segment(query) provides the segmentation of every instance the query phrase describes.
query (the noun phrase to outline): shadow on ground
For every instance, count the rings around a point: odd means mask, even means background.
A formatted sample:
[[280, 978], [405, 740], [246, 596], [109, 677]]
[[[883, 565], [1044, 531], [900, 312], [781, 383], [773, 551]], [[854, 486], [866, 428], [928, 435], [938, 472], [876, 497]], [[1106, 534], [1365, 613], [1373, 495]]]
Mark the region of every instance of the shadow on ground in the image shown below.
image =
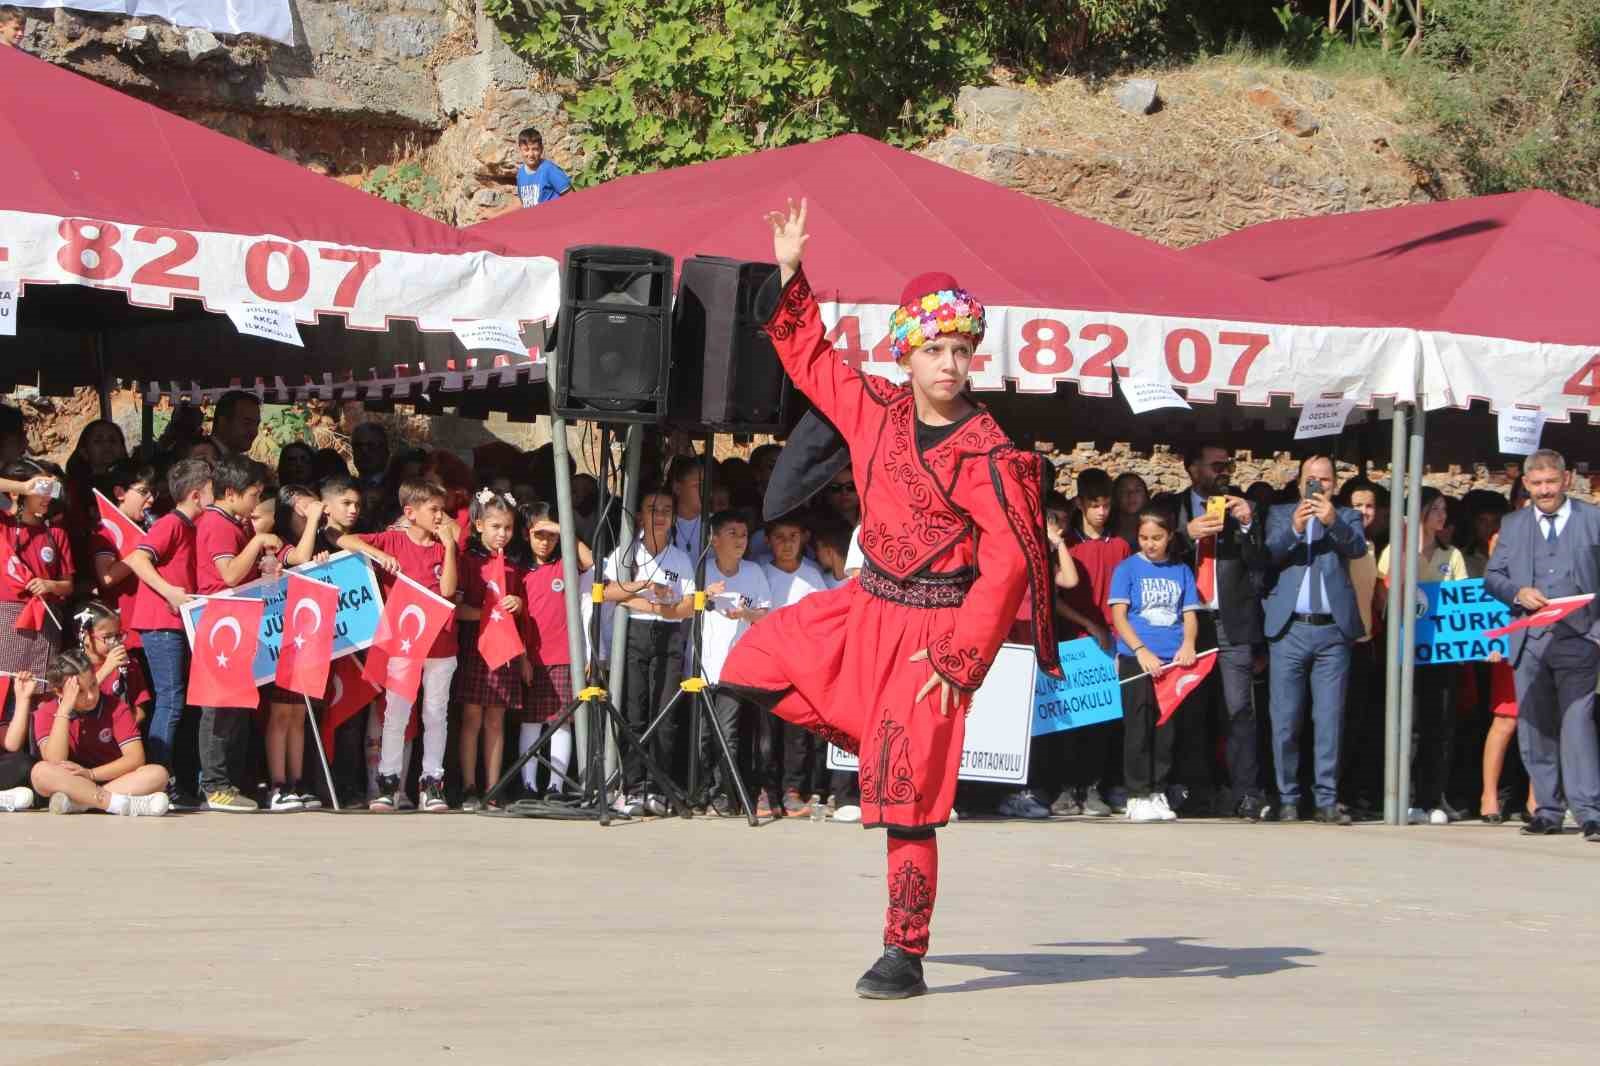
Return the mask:
[[[930, 993], [937, 994], [1127, 978], [1215, 977], [1228, 979], [1265, 975], [1307, 966], [1293, 960], [1322, 954], [1306, 947], [1263, 947], [1229, 948], [1210, 946], [1187, 937], [1153, 937], [1101, 942], [1068, 942], [1039, 945], [1064, 951], [1007, 954], [929, 955], [927, 963], [989, 970], [989, 976], [972, 977], [958, 984], [930, 987]], [[1115, 953], [1080, 954], [1081, 949], [1130, 949]]]

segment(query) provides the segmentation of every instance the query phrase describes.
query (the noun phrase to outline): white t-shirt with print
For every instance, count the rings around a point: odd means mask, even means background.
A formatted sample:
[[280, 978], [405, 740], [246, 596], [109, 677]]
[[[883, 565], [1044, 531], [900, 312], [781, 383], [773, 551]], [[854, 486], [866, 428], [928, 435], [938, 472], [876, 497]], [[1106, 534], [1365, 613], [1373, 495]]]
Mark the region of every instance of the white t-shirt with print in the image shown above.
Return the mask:
[[[674, 589], [678, 597], [688, 597], [695, 591], [693, 566], [687, 553], [675, 545], [669, 543], [659, 555], [652, 555], [640, 537], [632, 546], [634, 570], [628, 584], [639, 583], [661, 584]], [[626, 557], [620, 549], [607, 558], [603, 574], [608, 581], [622, 581], [621, 561]], [[655, 615], [629, 609], [629, 622], [658, 622], [664, 620]], [[639, 595], [648, 600], [654, 600], [653, 592], [647, 588]]]
[[724, 582], [725, 590], [715, 597], [708, 598], [706, 611], [703, 616], [701, 640], [702, 664], [706, 678], [715, 684], [719, 679], [721, 670], [734, 644], [752, 625], [747, 619], [732, 619], [724, 612], [740, 608], [770, 608], [774, 605], [771, 591], [762, 566], [740, 559], [737, 571], [731, 576], [724, 574], [714, 560], [707, 566], [706, 585]]

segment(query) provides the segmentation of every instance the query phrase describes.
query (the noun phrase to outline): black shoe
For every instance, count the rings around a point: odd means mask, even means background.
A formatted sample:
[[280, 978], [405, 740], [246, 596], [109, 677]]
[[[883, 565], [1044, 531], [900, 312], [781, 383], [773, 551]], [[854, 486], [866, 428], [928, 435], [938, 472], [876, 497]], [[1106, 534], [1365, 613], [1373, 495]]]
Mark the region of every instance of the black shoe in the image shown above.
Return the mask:
[[1591, 820], [1583, 823], [1582, 830], [1584, 840], [1588, 842], [1600, 843], [1600, 821]]
[[1560, 819], [1554, 819], [1539, 815], [1535, 815], [1519, 831], [1521, 835], [1560, 835], [1562, 831], [1562, 823]]
[[1239, 804], [1236, 812], [1237, 816], [1243, 819], [1257, 822], [1262, 819], [1264, 804], [1261, 798], [1253, 796], [1248, 796]]
[[1296, 823], [1301, 821], [1300, 813], [1297, 803], [1289, 803], [1282, 806], [1278, 813], [1277, 820], [1281, 823]]
[[1337, 806], [1323, 806], [1316, 809], [1313, 820], [1319, 823], [1347, 826], [1352, 825], [1352, 820], [1349, 814]]
[[928, 989], [923, 978], [922, 959], [895, 945], [887, 945], [881, 958], [856, 982], [855, 991], [859, 997], [878, 1000], [892, 1000], [908, 998], [925, 994]]
[[1483, 823], [1488, 824], [1499, 825], [1505, 823], [1505, 816], [1500, 812], [1490, 812], [1482, 815], [1481, 819]]

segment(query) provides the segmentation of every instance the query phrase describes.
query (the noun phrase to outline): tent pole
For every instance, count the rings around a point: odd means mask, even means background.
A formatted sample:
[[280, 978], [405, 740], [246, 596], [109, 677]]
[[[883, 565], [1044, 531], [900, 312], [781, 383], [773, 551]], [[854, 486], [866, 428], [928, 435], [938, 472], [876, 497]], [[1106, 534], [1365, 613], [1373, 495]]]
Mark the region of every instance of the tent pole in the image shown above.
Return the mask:
[[[631, 580], [633, 556], [631, 549], [636, 527], [635, 518], [639, 506], [641, 461], [643, 448], [643, 424], [633, 423], [627, 427], [624, 446], [623, 506], [618, 541], [619, 574]], [[624, 696], [624, 682], [627, 639], [627, 610], [619, 608], [614, 611], [611, 649], [609, 686], [614, 705], [621, 709]], [[617, 771], [618, 759], [615, 738], [607, 732], [605, 770], [608, 780]]]
[[1402, 672], [1400, 685], [1399, 728], [1397, 740], [1399, 749], [1397, 801], [1403, 815], [1410, 805], [1412, 739], [1414, 712], [1415, 639], [1419, 570], [1415, 547], [1420, 541], [1425, 410], [1420, 401], [1415, 407], [1409, 444], [1408, 466], [1410, 478], [1407, 490], [1405, 556], [1398, 555], [1391, 545], [1391, 573], [1397, 559], [1405, 559], [1404, 601], [1402, 607], [1403, 631], [1401, 637]]
[[[1384, 821], [1392, 826], [1402, 824], [1404, 815], [1398, 800], [1400, 657], [1400, 627], [1397, 620], [1401, 617], [1402, 587], [1391, 581], [1387, 594], [1387, 618], [1385, 656], [1384, 787]], [[1392, 560], [1399, 557], [1398, 552], [1404, 540], [1402, 495], [1405, 487], [1407, 432], [1406, 406], [1396, 403], [1393, 410], [1390, 492], [1389, 540]]]

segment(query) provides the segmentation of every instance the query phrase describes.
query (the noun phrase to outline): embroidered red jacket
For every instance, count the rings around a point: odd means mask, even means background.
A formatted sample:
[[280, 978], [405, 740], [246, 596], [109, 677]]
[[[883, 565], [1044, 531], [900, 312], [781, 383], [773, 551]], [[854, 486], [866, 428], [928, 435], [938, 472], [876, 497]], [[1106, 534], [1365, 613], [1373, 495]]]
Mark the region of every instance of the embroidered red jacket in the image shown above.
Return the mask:
[[980, 686], [1026, 595], [1030, 596], [1037, 661], [1050, 673], [1060, 676], [1053, 626], [1052, 586], [1042, 508], [1043, 457], [1014, 447], [987, 411], [979, 407], [960, 427], [924, 453], [917, 450], [914, 402], [910, 388], [847, 367], [827, 340], [813, 293], [802, 271], [789, 281], [766, 328], [788, 374], [846, 440], [861, 501], [860, 548], [873, 567], [897, 579], [977, 571], [951, 631], [940, 635], [929, 650], [933, 667], [943, 678], [968, 691]]

